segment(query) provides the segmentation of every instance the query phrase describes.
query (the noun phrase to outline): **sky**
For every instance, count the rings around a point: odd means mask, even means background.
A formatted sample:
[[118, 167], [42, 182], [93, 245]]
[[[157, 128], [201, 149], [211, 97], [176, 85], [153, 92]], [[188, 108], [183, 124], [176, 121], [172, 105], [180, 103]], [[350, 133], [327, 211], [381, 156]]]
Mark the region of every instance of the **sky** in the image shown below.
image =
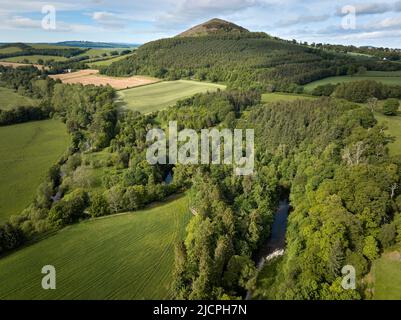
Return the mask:
[[298, 1], [292, 0], [81, 0], [59, 0], [53, 1], [31, 0], [0, 0], [0, 42], [54, 42], [72, 40], [79, 40], [141, 44], [153, 40], [173, 36], [197, 24], [213, 18], [221, 18], [238, 24], [252, 31], [262, 31], [274, 36], [301, 41], [340, 44], [367, 45], [385, 47], [401, 48], [401, 0], [339, 0], [335, 1], [323, 0]]

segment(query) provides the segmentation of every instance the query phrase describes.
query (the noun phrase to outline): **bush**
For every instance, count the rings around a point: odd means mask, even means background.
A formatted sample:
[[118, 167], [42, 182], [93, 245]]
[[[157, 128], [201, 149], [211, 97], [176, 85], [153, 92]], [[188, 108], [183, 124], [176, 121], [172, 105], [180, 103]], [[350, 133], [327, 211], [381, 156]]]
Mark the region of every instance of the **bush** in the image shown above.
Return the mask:
[[91, 204], [89, 208], [89, 213], [90, 213], [92, 217], [97, 217], [109, 215], [111, 212], [110, 213], [109, 205], [105, 197], [101, 193], [97, 193], [91, 196]]
[[395, 99], [391, 98], [393, 99], [387, 99], [383, 106], [383, 114], [389, 116], [393, 116], [397, 114], [400, 104], [398, 100], [399, 99]]

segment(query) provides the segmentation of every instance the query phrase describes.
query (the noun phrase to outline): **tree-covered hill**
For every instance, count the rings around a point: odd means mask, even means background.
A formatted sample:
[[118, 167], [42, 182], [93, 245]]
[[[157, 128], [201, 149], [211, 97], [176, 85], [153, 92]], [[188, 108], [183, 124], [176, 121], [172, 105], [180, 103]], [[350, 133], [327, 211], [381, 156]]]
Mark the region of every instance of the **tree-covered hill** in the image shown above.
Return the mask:
[[216, 82], [225, 82], [231, 87], [247, 89], [252, 88], [257, 88], [265, 90], [296, 91], [301, 90], [300, 86], [315, 80], [330, 76], [357, 73], [359, 68], [363, 67], [369, 70], [391, 70], [400, 69], [401, 65], [385, 61], [378, 61], [362, 59], [353, 56], [321, 50], [271, 37], [265, 33], [243, 32], [227, 32], [200, 36], [178, 37], [154, 41], [141, 46], [134, 55], [114, 63], [101, 72], [114, 76], [121, 76], [137, 74], [144, 74], [172, 80], [183, 78], [192, 78]]

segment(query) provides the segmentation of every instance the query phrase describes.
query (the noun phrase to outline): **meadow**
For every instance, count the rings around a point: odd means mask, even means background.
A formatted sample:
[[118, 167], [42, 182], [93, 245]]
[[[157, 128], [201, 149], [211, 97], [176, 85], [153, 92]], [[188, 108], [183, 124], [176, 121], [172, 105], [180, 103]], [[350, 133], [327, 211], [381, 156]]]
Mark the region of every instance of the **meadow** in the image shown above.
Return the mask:
[[378, 300], [397, 300], [401, 299], [401, 253], [396, 251], [392, 252], [388, 252], [383, 254], [381, 258], [375, 261], [373, 265], [374, 290], [373, 299]]
[[371, 80], [383, 83], [389, 85], [401, 85], [401, 72], [399, 71], [394, 72], [378, 71], [368, 71], [365, 75], [344, 76], [330, 77], [326, 78], [316, 81], [310, 83], [304, 86], [305, 92], [312, 92], [317, 86], [329, 84], [329, 83], [334, 84], [345, 82], [357, 81], [366, 80]]
[[290, 101], [288, 102], [295, 101], [300, 99], [304, 99], [311, 100], [316, 99], [319, 97], [305, 95], [297, 94], [277, 93], [265, 93], [267, 94], [262, 94], [262, 101], [263, 103], [267, 103], [272, 102], [272, 103], [282, 101]]
[[[0, 279], [8, 279], [0, 284], [0, 299], [162, 299], [170, 297], [171, 274], [174, 261], [174, 244], [184, 237], [185, 228], [190, 217], [187, 197], [181, 197], [163, 204], [155, 206], [146, 210], [101, 218], [80, 223], [66, 228], [46, 239], [25, 248], [0, 260]], [[57, 290], [42, 290], [41, 285], [41, 267], [49, 264], [55, 266], [57, 277]]]
[[21, 95], [17, 93], [13, 90], [8, 88], [0, 87], [0, 109], [4, 110], [8, 110], [19, 106], [33, 106], [37, 105], [38, 101]]
[[381, 114], [383, 113], [377, 112], [376, 111], [375, 116], [379, 123], [384, 123], [388, 128], [387, 133], [392, 136], [395, 137], [395, 141], [389, 145], [391, 155], [401, 155], [401, 111], [399, 111], [397, 116], [388, 116]]
[[122, 90], [118, 92], [119, 102], [120, 106], [132, 110], [144, 113], [148, 113], [164, 109], [169, 106], [173, 106], [178, 100], [195, 95], [195, 94], [210, 91], [210, 92], [215, 91], [218, 89], [224, 90], [225, 86], [223, 85], [201, 82], [185, 80], [179, 80], [177, 81], [168, 81], [126, 90]]
[[57, 61], [64, 61], [69, 60], [65, 57], [60, 56], [42, 55], [28, 55], [26, 56], [21, 56], [6, 58], [2, 59], [2, 61], [10, 62], [25, 63], [30, 63], [37, 64], [39, 59], [41, 59], [44, 61], [52, 60]]
[[122, 55], [124, 56], [119, 56], [111, 57], [108, 59], [106, 59], [99, 61], [88, 63], [89, 68], [97, 68], [106, 67], [110, 65], [114, 62], [121, 60], [129, 56], [130, 55]]
[[22, 51], [22, 49], [18, 47], [6, 47], [4, 48], [0, 47], [0, 54], [7, 54], [14, 53]]
[[0, 223], [6, 221], [9, 216], [20, 213], [33, 199], [37, 189], [51, 165], [56, 162], [66, 149], [68, 145], [69, 139], [64, 124], [58, 121], [52, 120], [45, 120], [15, 125], [0, 127]]

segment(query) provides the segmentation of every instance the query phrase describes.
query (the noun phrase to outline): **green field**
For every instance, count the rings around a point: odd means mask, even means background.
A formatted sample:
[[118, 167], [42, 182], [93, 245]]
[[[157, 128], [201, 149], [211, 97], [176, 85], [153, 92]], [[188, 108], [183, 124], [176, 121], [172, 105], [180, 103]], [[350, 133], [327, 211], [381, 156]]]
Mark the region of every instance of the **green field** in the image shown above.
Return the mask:
[[11, 215], [20, 213], [33, 199], [37, 188], [42, 181], [49, 168], [63, 153], [67, 148], [69, 139], [64, 125], [60, 122], [53, 120], [45, 120], [15, 125], [0, 127], [0, 223], [5, 221]]
[[114, 62], [121, 60], [129, 56], [130, 55], [125, 55], [121, 56], [112, 57], [109, 59], [107, 59], [90, 63], [88, 63], [88, 66], [91, 68], [95, 68], [106, 67], [113, 63]]
[[401, 85], [401, 71], [391, 72], [369, 71], [365, 75], [357, 76], [359, 75], [351, 76], [344, 76], [330, 77], [319, 80], [308, 84], [304, 87], [306, 92], [312, 92], [317, 86], [321, 85], [325, 85], [330, 83], [335, 84], [343, 82], [359, 81], [364, 80], [371, 80], [379, 82], [390, 85]]
[[37, 55], [28, 55], [26, 56], [21, 56], [13, 57], [2, 59], [2, 61], [11, 62], [21, 63], [25, 63], [25, 60], [29, 61], [27, 62], [30, 63], [38, 63], [38, 60], [41, 59], [45, 61], [51, 60], [58, 61], [64, 61], [68, 60], [67, 58], [60, 56]]
[[373, 298], [377, 300], [401, 300], [401, 254], [394, 252], [391, 253], [385, 253], [381, 258], [374, 262], [373, 268], [374, 284], [374, 291]]
[[14, 90], [2, 87], [0, 87], [0, 109], [4, 110], [8, 110], [19, 106], [33, 106], [37, 105], [38, 102], [35, 100], [21, 95], [15, 92]]
[[22, 49], [18, 47], [6, 47], [4, 48], [0, 47], [0, 54], [7, 54], [14, 53], [22, 51]]
[[168, 81], [120, 91], [118, 93], [121, 106], [129, 109], [145, 113], [148, 113], [160, 110], [173, 105], [179, 100], [200, 93], [210, 91], [214, 91], [218, 89], [225, 89], [225, 86], [211, 83], [191, 81], [187, 80], [180, 80], [176, 81]]
[[[71, 226], [48, 238], [8, 256], [0, 260], [0, 299], [161, 299], [170, 297], [171, 272], [174, 260], [174, 243], [183, 238], [185, 227], [190, 217], [187, 198], [181, 198], [147, 210], [88, 221]], [[41, 285], [41, 268], [45, 265], [54, 265], [57, 274], [56, 290], [42, 290]]]
[[295, 101], [301, 99], [305, 99], [310, 100], [317, 99], [317, 97], [298, 94], [275, 93], [267, 93], [262, 95], [262, 102], [266, 103], [270, 102], [289, 101]]
[[385, 124], [388, 128], [387, 133], [396, 138], [395, 142], [389, 145], [390, 149], [390, 154], [395, 155], [401, 155], [401, 116], [400, 111], [397, 116], [386, 116], [381, 113], [377, 112], [375, 114], [376, 119], [381, 123], [385, 123]]

